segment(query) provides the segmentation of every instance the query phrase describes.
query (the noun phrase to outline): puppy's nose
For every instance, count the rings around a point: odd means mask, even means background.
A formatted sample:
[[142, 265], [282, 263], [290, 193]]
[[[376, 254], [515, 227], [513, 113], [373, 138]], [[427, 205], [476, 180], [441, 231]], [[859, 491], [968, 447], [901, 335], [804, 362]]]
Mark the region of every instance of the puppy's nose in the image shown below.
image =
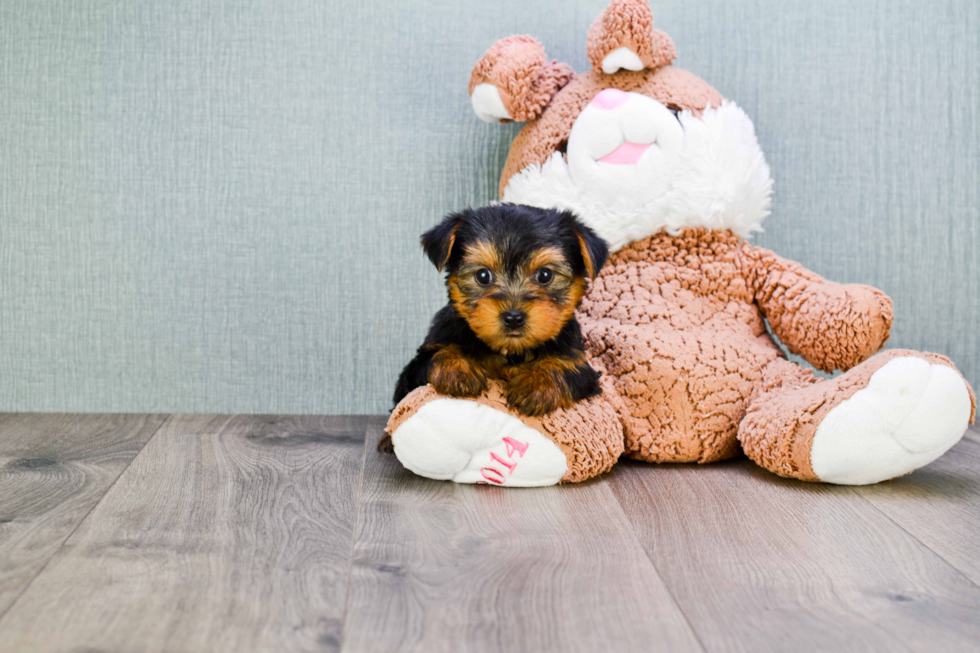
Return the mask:
[[629, 98], [626, 92], [616, 89], [610, 88], [602, 91], [595, 96], [591, 103], [600, 109], [607, 110], [612, 110], [624, 103]]
[[520, 327], [525, 323], [526, 317], [523, 312], [515, 310], [510, 310], [503, 313], [502, 316], [504, 326], [510, 329], [515, 329]]

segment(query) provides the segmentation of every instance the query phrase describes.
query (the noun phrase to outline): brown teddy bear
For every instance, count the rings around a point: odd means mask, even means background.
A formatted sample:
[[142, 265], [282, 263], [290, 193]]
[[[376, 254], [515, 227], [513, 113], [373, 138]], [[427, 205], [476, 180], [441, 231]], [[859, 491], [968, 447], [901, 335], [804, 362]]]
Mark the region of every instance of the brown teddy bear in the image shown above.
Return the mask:
[[[879, 352], [889, 335], [893, 310], [889, 297], [869, 286], [836, 284], [745, 240], [769, 213], [772, 179], [747, 114], [698, 77], [670, 65], [676, 54], [670, 37], [653, 28], [652, 13], [644, 0], [614, 0], [589, 30], [587, 49], [592, 70], [577, 76], [566, 64], [548, 61], [540, 44], [529, 36], [512, 36], [493, 45], [473, 69], [469, 87], [473, 109], [485, 121], [527, 121], [512, 145], [499, 185], [503, 201], [572, 210], [610, 244], [613, 254], [578, 311], [592, 365], [603, 374], [601, 395], [539, 419], [521, 416], [508, 407], [498, 384], [474, 401], [439, 396], [430, 386], [418, 388], [395, 408], [387, 427], [400, 462], [413, 472], [430, 478], [511, 486], [537, 486], [580, 481], [610, 470], [621, 454], [647, 462], [713, 462], [745, 452], [755, 463], [783, 477], [843, 484], [868, 484], [899, 476], [933, 461], [955, 444], [975, 417], [973, 390], [945, 356], [902, 350]], [[822, 371], [843, 370], [836, 378], [822, 379], [786, 359], [767, 330], [766, 323], [787, 348]]]

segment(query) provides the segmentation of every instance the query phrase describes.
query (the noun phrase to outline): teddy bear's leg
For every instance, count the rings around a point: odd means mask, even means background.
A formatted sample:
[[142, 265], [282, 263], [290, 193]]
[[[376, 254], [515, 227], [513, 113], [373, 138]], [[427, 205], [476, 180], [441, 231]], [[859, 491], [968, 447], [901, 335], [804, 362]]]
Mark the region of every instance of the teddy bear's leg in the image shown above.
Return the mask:
[[609, 470], [623, 451], [622, 428], [613, 408], [600, 396], [581, 402], [569, 410], [558, 410], [542, 418], [532, 418], [519, 415], [507, 406], [501, 383], [492, 381], [489, 392], [474, 400], [456, 399], [439, 395], [430, 385], [418, 388], [405, 398], [391, 414], [386, 430], [391, 436], [396, 456], [405, 467], [416, 474], [433, 479], [516, 487], [548, 486], [561, 482], [578, 482]]
[[773, 361], [765, 370], [762, 392], [754, 399], [739, 427], [738, 437], [747, 455], [761, 466], [783, 477], [850, 485], [871, 484], [906, 474], [935, 460], [959, 440], [975, 416], [976, 402], [971, 388], [949, 360], [942, 356], [903, 350], [892, 350], [881, 353], [836, 378], [819, 381], [797, 366], [782, 359]]

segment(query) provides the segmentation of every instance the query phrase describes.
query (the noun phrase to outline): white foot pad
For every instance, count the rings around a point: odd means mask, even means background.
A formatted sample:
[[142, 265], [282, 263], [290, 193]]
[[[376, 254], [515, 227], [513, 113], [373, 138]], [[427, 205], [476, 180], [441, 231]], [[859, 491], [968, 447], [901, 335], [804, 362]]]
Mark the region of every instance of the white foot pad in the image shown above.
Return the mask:
[[439, 399], [426, 404], [391, 435], [396, 455], [404, 467], [421, 476], [439, 480], [521, 487], [554, 486], [567, 472], [567, 458], [557, 445], [513, 416], [473, 401], [454, 399]]
[[867, 386], [831, 410], [818, 426], [811, 448], [811, 463], [814, 473], [824, 482], [851, 485], [871, 484], [899, 476], [932, 462], [959, 441], [968, 426], [971, 403], [966, 383], [954, 369], [943, 365], [931, 365], [928, 361], [915, 357], [899, 357], [891, 360], [872, 375]]

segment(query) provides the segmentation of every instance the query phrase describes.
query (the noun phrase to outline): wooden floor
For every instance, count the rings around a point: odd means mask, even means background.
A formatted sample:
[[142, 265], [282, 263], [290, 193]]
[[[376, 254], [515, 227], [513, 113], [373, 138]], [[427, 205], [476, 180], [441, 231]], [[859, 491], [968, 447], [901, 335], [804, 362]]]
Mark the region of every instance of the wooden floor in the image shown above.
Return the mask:
[[935, 464], [896, 481], [859, 489], [808, 484], [776, 478], [743, 459], [707, 466], [655, 466], [625, 462], [601, 479], [578, 485], [527, 490], [457, 485], [417, 478], [374, 449], [384, 422], [378, 417], [305, 417], [0, 414], [0, 651], [15, 651], [639, 651], [980, 650], [980, 436], [974, 431]]

